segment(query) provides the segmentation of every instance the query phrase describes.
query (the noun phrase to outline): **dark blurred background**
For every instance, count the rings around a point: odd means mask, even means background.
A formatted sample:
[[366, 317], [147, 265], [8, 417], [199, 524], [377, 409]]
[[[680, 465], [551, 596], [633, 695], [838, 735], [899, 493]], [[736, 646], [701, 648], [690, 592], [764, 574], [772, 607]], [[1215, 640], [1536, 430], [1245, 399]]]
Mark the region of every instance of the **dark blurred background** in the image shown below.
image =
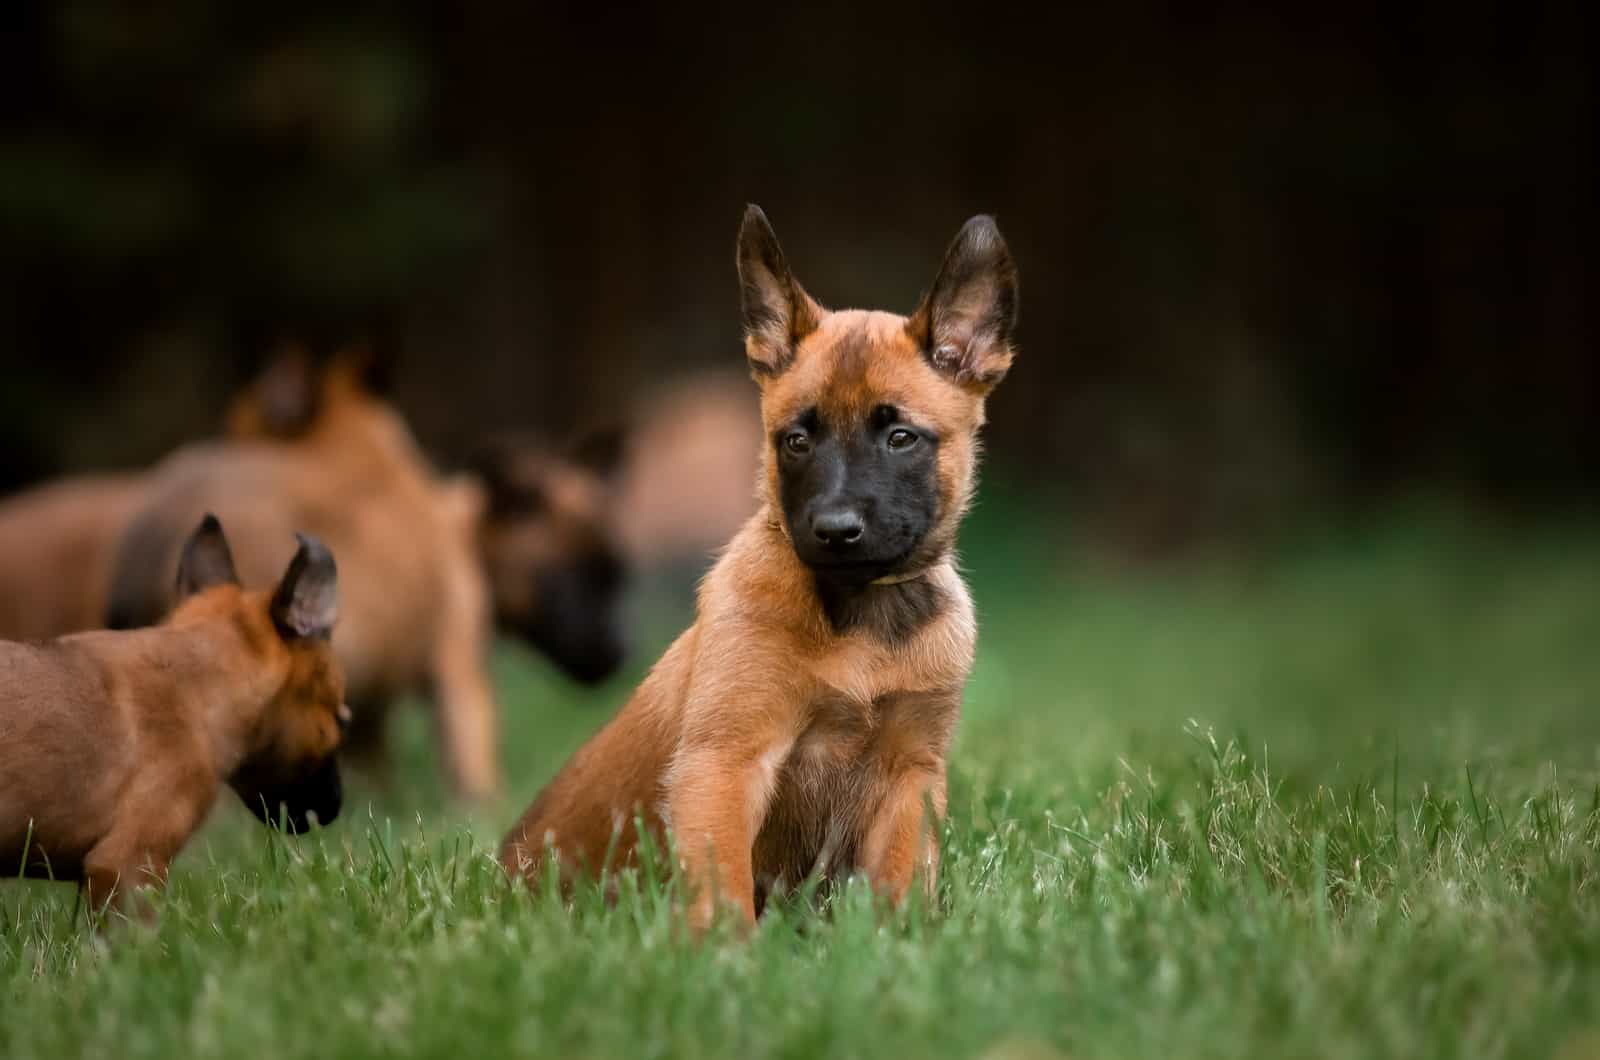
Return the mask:
[[0, 68], [0, 358], [0, 488], [81, 469], [138, 465], [217, 425], [224, 399], [284, 331], [370, 329], [398, 351], [396, 396], [425, 442], [449, 460], [486, 427], [535, 426], [554, 436], [621, 410], [659, 383], [692, 369], [741, 367], [732, 243], [744, 202], [765, 206], [801, 279], [824, 304], [911, 309], [960, 222], [979, 210], [997, 214], [1022, 269], [1022, 358], [991, 404], [991, 478], [1067, 497], [1081, 522], [1136, 550], [1267, 531], [1310, 512], [1353, 513], [1418, 490], [1513, 514], [1592, 503], [1600, 464], [1600, 386], [1590, 305], [1590, 208], [1594, 185], [1587, 6], [1459, 3], [1372, 7], [1110, 4], [1012, 15], [994, 5], [908, 4], [838, 9], [786, 4], [627, 10], [589, 4], [226, 4], [24, 0], [7, 5]]

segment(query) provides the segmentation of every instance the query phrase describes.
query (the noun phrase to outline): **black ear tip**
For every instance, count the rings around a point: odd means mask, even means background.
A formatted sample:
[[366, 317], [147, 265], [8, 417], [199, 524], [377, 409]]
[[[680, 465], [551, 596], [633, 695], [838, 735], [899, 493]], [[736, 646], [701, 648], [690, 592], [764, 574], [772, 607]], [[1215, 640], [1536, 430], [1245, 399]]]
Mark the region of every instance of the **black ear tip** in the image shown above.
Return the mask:
[[1004, 241], [995, 218], [989, 214], [980, 214], [972, 217], [964, 224], [961, 233], [961, 239], [983, 246], [1004, 246]]
[[295, 536], [300, 548], [308, 562], [333, 568], [335, 564], [332, 552], [315, 536], [307, 533], [297, 532]]
[[203, 517], [195, 532], [199, 533], [212, 534], [217, 534], [222, 532], [222, 527], [220, 521], [214, 513], [207, 512]]
[[751, 203], [746, 206], [740, 227], [740, 241], [759, 240], [765, 243], [774, 241], [774, 232], [767, 216], [760, 206]]

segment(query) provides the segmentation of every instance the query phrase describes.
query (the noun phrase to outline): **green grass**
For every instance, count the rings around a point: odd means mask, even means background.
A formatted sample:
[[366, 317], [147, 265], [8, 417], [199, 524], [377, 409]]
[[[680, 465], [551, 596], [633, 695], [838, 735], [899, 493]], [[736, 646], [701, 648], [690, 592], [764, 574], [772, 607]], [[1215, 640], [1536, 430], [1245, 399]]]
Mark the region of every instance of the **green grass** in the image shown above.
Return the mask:
[[[101, 940], [85, 930], [70, 887], [0, 885], [0, 1057], [417, 1056], [942, 1056], [1023, 1057], [1600, 1056], [1600, 534], [1584, 526], [1498, 533], [1426, 518], [1300, 543], [1271, 558], [1146, 572], [1110, 569], [981, 513], [965, 546], [982, 617], [982, 646], [954, 759], [943, 878], [936, 905], [887, 916], [855, 885], [820, 910], [795, 902], [770, 914], [752, 939], [686, 943], [671, 912], [670, 884], [630, 880], [614, 908], [587, 892], [571, 903], [507, 887], [491, 860], [499, 832], [562, 759], [626, 696], [628, 681], [582, 695], [515, 648], [498, 657], [515, 794], [499, 809], [465, 818], [441, 800], [422, 713], [403, 719], [398, 790], [357, 797], [332, 829], [304, 840], [274, 838], [236, 812], [222, 813], [181, 858], [155, 928], [124, 924]], [[657, 651], [682, 615], [657, 603], [646, 608], [646, 653]]]

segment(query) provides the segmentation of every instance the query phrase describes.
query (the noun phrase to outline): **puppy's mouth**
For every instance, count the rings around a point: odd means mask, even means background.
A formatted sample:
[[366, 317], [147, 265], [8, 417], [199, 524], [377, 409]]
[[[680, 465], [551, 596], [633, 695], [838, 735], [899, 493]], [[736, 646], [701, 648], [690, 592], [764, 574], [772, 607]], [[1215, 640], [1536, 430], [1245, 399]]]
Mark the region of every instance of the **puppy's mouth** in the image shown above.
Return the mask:
[[592, 621], [563, 624], [541, 617], [535, 620], [506, 625], [529, 645], [546, 656], [567, 676], [584, 685], [598, 684], [613, 675], [625, 660], [627, 652], [626, 639], [615, 623], [610, 621]]
[[336, 759], [330, 758], [311, 774], [298, 782], [268, 786], [250, 793], [239, 793], [248, 808], [261, 822], [297, 835], [309, 832], [313, 814], [319, 825], [326, 826], [336, 819], [342, 806], [342, 783]]

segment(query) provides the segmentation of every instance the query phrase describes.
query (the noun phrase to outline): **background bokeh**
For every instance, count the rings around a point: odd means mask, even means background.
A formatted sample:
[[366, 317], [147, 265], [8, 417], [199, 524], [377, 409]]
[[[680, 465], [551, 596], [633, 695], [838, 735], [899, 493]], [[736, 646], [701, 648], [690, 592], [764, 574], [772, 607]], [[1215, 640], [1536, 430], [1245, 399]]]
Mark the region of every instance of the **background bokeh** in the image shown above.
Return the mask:
[[1346, 515], [1415, 491], [1466, 499], [1477, 513], [1537, 511], [1593, 500], [1600, 449], [1600, 380], [1591, 315], [1592, 79], [1584, 5], [1443, 4], [1265, 10], [1256, 5], [1063, 5], [1022, 16], [959, 4], [608, 9], [590, 4], [226, 4], [24, 0], [8, 6], [0, 49], [0, 358], [0, 487], [90, 467], [139, 465], [216, 424], [222, 401], [282, 333], [370, 331], [396, 351], [396, 397], [425, 442], [448, 461], [487, 427], [534, 426], [554, 436], [621, 413], [664, 381], [694, 368], [740, 368], [732, 244], [743, 202], [765, 206], [801, 279], [825, 303], [911, 308], [960, 221], [978, 210], [997, 213], [1023, 274], [1022, 360], [992, 404], [991, 475], [1069, 500], [1079, 526], [1133, 553], [1260, 535], [1310, 512]]

